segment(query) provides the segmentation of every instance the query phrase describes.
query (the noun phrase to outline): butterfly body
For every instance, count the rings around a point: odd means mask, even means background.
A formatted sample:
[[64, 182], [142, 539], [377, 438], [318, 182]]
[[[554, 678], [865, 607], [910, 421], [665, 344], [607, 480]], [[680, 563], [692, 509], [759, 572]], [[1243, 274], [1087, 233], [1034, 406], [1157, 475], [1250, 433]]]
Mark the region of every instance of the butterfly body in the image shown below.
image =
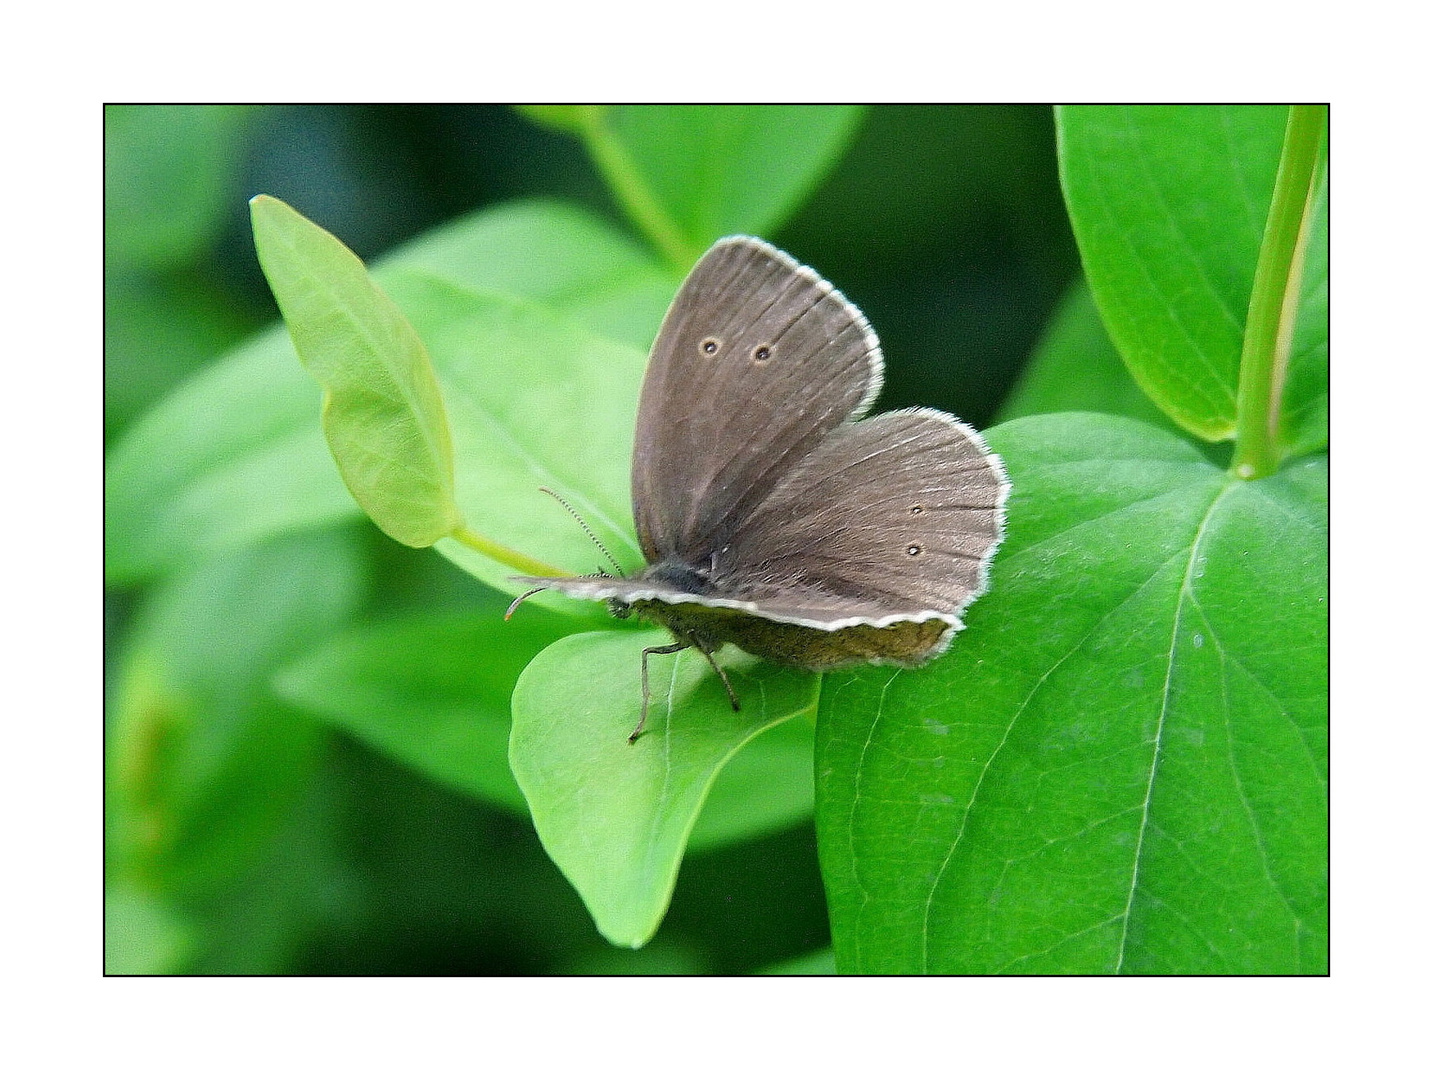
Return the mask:
[[731, 237], [717, 242], [695, 266], [674, 299], [654, 345], [640, 399], [632, 471], [633, 511], [646, 568], [629, 577], [531, 578], [531, 585], [608, 603], [616, 616], [636, 615], [666, 627], [677, 641], [659, 652], [694, 646], [709, 658], [726, 641], [758, 657], [817, 671], [866, 661], [915, 665], [945, 651], [967, 605], [987, 588], [989, 562], [1001, 538], [1008, 485], [1003, 465], [972, 428], [937, 410], [916, 407], [863, 418], [879, 392], [884, 370], [878, 341], [862, 314], [818, 274], [758, 238]]
[[864, 623], [830, 630], [777, 621], [750, 613], [706, 605], [647, 600], [630, 604], [634, 614], [665, 627], [680, 641], [686, 641], [708, 653], [727, 642], [752, 655], [803, 669], [821, 671], [862, 662], [885, 662], [915, 666], [942, 650], [953, 629], [944, 619], [934, 618], [919, 622], [904, 619], [881, 628]]

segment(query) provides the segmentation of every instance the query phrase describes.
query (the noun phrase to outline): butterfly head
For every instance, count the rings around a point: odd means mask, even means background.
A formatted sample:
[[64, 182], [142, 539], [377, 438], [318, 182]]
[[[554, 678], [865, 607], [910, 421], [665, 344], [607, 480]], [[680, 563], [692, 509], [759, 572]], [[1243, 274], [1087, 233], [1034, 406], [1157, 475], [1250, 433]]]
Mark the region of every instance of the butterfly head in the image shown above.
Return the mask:
[[706, 566], [695, 566], [674, 555], [668, 555], [660, 561], [646, 568], [639, 576], [645, 581], [659, 583], [681, 592], [702, 596], [710, 595], [714, 592], [713, 575]]

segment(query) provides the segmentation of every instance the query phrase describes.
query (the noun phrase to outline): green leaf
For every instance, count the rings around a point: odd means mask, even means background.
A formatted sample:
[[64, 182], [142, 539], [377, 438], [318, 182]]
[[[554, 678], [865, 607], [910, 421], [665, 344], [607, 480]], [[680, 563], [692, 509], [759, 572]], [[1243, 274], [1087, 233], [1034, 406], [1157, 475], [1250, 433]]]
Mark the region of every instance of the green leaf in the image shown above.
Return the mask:
[[545, 849], [581, 895], [602, 934], [614, 944], [637, 948], [651, 938], [670, 900], [682, 854], [706, 796], [723, 764], [763, 731], [815, 708], [815, 676], [765, 664], [729, 649], [718, 656], [740, 699], [741, 711], [734, 712], [720, 683], [701, 656], [689, 652], [651, 658], [652, 700], [647, 732], [633, 745], [626, 738], [637, 722], [641, 705], [639, 670], [641, 648], [670, 641], [663, 631], [586, 633], [562, 639], [541, 653], [522, 674], [514, 693], [510, 761]]
[[376, 272], [381, 280], [389, 268], [421, 269], [449, 283], [475, 292], [540, 302], [595, 333], [647, 351], [680, 281], [680, 275], [657, 262], [650, 252], [578, 206], [553, 201], [525, 200], [494, 206], [433, 231], [401, 247], [380, 262]]
[[206, 255], [213, 256], [238, 190], [257, 111], [249, 106], [109, 105], [104, 112], [105, 148], [104, 405], [107, 442], [161, 395], [252, 330], [254, 319], [234, 300], [232, 285], [196, 268]]
[[[111, 582], [137, 582], [207, 552], [229, 550], [269, 536], [358, 516], [358, 509], [340, 480], [317, 423], [321, 395], [298, 361], [281, 326], [260, 335], [174, 392], [127, 430], [106, 461], [106, 577]], [[537, 427], [520, 444], [506, 443], [505, 454], [520, 456], [555, 439], [579, 447], [583, 434], [571, 418], [590, 414], [573, 406], [582, 393], [551, 385], [546, 358], [530, 345], [524, 347], [525, 367], [516, 367], [500, 354], [456, 340], [462, 354], [451, 358], [434, 346], [435, 326], [448, 320], [442, 301], [421, 301], [438, 293], [451, 297], [453, 322], [463, 326], [474, 292], [492, 292], [488, 304], [523, 311], [597, 336], [610, 335], [631, 346], [619, 365], [633, 416], [642, 358], [676, 286], [676, 278], [594, 217], [558, 204], [516, 203], [480, 213], [404, 247], [375, 271], [375, 277], [395, 298], [427, 343], [441, 381], [454, 364], [479, 363], [472, 375], [494, 396], [513, 379], [511, 409], [520, 409]], [[459, 467], [484, 464], [468, 457], [467, 407], [448, 396], [449, 421]], [[548, 480], [524, 481], [521, 497], [550, 503], [544, 527], [555, 536], [579, 535], [561, 510], [534, 490]], [[599, 347], [582, 377], [585, 386], [614, 378], [605, 367], [613, 354]], [[607, 465], [620, 479], [623, 505], [626, 501], [628, 445]], [[584, 567], [592, 560], [591, 547], [573, 553]], [[401, 278], [414, 296], [397, 293]], [[558, 489], [571, 498], [576, 489], [560, 484]], [[427, 270], [419, 280], [406, 266]], [[457, 476], [460, 503], [465, 478]], [[591, 456], [578, 450], [585, 468]]]
[[[565, 497], [624, 566], [641, 566], [631, 511], [629, 470], [636, 406], [645, 359], [641, 351], [597, 336], [540, 305], [474, 294], [416, 275], [394, 275], [390, 288], [431, 347], [448, 407], [458, 469], [455, 498], [469, 527], [494, 541], [551, 565], [579, 572], [597, 567], [603, 557], [563, 507], [539, 490], [543, 485]], [[447, 538], [436, 549], [501, 592], [515, 593], [512, 567]], [[543, 592], [532, 603], [590, 612], [595, 606]]]
[[283, 327], [274, 327], [177, 389], [127, 430], [105, 463], [105, 577], [112, 583], [136, 582], [209, 553], [241, 548], [264, 538], [355, 517], [358, 511], [338, 475], [317, 422], [321, 393], [297, 362]]
[[1327, 970], [1327, 461], [1307, 458], [1264, 480], [1236, 481], [1204, 460], [1197, 449], [1134, 421], [1084, 413], [1015, 420], [986, 434], [1006, 460], [1014, 484], [1006, 544], [995, 560], [991, 593], [974, 606], [950, 653], [919, 672], [828, 674], [817, 728], [818, 834], [839, 969], [848, 972], [1319, 972]]
[[[1110, 333], [1139, 385], [1181, 426], [1209, 441], [1233, 437], [1239, 363], [1257, 259], [1267, 220], [1288, 110], [1284, 107], [1243, 106], [1103, 107], [1063, 107], [1057, 114], [1062, 183], [1087, 277]], [[1300, 414], [1318, 394], [1317, 379], [1299, 379], [1286, 398], [1285, 408]]]
[[350, 618], [360, 599], [363, 571], [351, 536], [319, 533], [279, 539], [206, 560], [165, 580], [146, 599], [118, 661], [111, 730], [107, 733], [106, 799], [112, 838], [110, 860], [119, 879], [161, 884], [193, 894], [230, 880], [261, 850], [308, 779], [322, 743], [321, 729], [274, 699], [267, 686], [274, 671]]
[[693, 852], [753, 839], [812, 819], [814, 803], [813, 748], [815, 714], [813, 709], [759, 733], [721, 768], [707, 796], [685, 847]]
[[1139, 419], [1173, 431], [1178, 429], [1134, 382], [1108, 335], [1086, 284], [1081, 278], [1067, 291], [1020, 379], [1001, 408], [998, 418], [1001, 422], [1023, 416], [1068, 411], [1095, 411]]
[[185, 105], [107, 105], [104, 111], [105, 250], [108, 269], [152, 271], [189, 262], [213, 241], [224, 220], [226, 201], [237, 184], [244, 161], [243, 147], [255, 112], [251, 106]]
[[138, 975], [171, 974], [181, 971], [194, 949], [194, 928], [155, 896], [137, 888], [120, 885], [106, 888], [104, 902], [104, 970], [106, 975]]
[[581, 135], [590, 121], [591, 114], [599, 113], [607, 107], [601, 106], [554, 105], [516, 105], [515, 110], [535, 123], [566, 134]]
[[538, 611], [524, 612], [521, 619], [504, 624], [501, 608], [452, 615], [420, 616], [359, 628], [331, 640], [278, 674], [275, 688], [287, 700], [327, 720], [379, 750], [438, 781], [477, 798], [526, 814], [526, 805], [508, 767], [509, 705], [515, 683], [529, 659], [573, 628], [572, 620]]
[[277, 199], [260, 195], [250, 202], [258, 256], [286, 321], [300, 359], [323, 388], [323, 428], [343, 479], [357, 502], [389, 537], [413, 547], [426, 547], [455, 530], [462, 520], [453, 498], [453, 450], [441, 394], [424, 345], [397, 307], [370, 279], [361, 261], [335, 238]]
[[851, 106], [727, 105], [654, 106], [636, 105], [608, 109], [586, 116], [588, 146], [609, 184], [631, 218], [676, 268], [685, 271], [714, 240], [733, 233], [770, 234], [795, 210], [841, 156], [863, 116], [863, 109]]
[[106, 440], [112, 439], [163, 395], [217, 356], [235, 346], [252, 331], [254, 322], [236, 309], [231, 292], [186, 272], [167, 278], [106, 273], [104, 285], [104, 403]]

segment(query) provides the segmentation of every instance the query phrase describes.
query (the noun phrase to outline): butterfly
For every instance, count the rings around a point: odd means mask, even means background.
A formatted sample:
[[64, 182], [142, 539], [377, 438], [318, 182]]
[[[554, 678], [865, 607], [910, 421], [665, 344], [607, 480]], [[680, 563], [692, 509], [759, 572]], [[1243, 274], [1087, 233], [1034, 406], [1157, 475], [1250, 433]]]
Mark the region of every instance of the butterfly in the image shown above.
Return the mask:
[[1004, 465], [975, 430], [943, 411], [912, 407], [865, 418], [882, 387], [883, 361], [877, 337], [860, 311], [817, 273], [759, 238], [736, 235], [717, 241], [694, 266], [676, 294], [654, 343], [640, 396], [632, 468], [633, 511], [645, 567], [635, 574], [519, 579], [531, 586], [508, 611], [542, 588], [607, 603], [614, 616], [638, 616], [670, 630], [674, 642], [642, 650], [642, 717], [628, 741], [635, 741], [647, 724], [649, 655], [697, 648], [720, 676], [735, 710], [739, 700], [713, 654], [726, 642], [760, 658], [816, 671], [862, 662], [918, 665], [945, 651], [968, 605], [987, 590], [990, 562], [1003, 535], [1004, 505], [1010, 488]]

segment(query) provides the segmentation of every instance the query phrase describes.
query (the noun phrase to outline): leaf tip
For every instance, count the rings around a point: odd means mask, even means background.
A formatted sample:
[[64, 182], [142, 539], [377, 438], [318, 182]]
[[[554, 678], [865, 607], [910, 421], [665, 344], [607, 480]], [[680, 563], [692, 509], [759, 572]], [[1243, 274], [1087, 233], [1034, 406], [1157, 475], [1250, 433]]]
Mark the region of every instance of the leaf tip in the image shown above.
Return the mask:
[[285, 206], [282, 201], [265, 193], [260, 193], [250, 198], [248, 202], [251, 212], [251, 216], [255, 216], [261, 213], [270, 212], [279, 207]]

